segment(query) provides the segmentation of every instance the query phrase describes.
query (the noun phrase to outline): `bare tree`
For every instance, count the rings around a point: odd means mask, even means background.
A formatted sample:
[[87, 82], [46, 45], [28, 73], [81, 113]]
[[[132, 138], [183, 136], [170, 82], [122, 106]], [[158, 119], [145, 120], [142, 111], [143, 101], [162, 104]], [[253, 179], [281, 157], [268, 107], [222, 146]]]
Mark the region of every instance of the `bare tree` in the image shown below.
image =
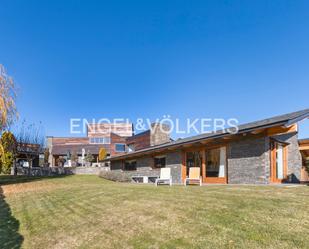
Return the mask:
[[41, 123], [40, 123], [39, 127], [34, 124], [26, 125], [26, 121], [23, 121], [21, 127], [17, 130], [16, 137], [18, 148], [17, 146], [18, 153], [24, 154], [26, 158], [29, 165], [29, 175], [30, 173], [30, 169], [33, 165], [34, 160], [39, 154], [44, 153], [45, 143], [45, 136], [43, 135], [43, 131]]

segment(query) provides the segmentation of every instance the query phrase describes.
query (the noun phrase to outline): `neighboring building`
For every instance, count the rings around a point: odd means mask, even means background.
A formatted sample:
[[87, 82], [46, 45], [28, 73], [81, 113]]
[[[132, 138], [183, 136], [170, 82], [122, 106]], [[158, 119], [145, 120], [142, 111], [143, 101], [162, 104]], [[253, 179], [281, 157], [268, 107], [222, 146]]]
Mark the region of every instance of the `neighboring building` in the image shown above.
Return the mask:
[[95, 157], [95, 161], [97, 161], [98, 156], [100, 148], [105, 148], [107, 152], [107, 156], [121, 154], [125, 153], [125, 139], [133, 134], [133, 128], [132, 124], [128, 123], [121, 123], [113, 124], [106, 123], [102, 124], [88, 124], [87, 129], [87, 137], [53, 137], [51, 136], [47, 137], [47, 147], [49, 148], [50, 154], [49, 162], [51, 166], [58, 166], [57, 162], [59, 157], [67, 158], [71, 154], [76, 153], [78, 157], [78, 163], [82, 165], [82, 151], [84, 150], [86, 154], [91, 153]]
[[[133, 136], [133, 125], [129, 123], [118, 123], [114, 124], [106, 123], [101, 123], [99, 124], [89, 124], [87, 127], [87, 137], [47, 137], [47, 147], [49, 148], [50, 154], [49, 162], [51, 166], [58, 166], [58, 158], [62, 157], [66, 159], [75, 152], [79, 158], [78, 162], [80, 166], [82, 163], [82, 152], [84, 148], [86, 153], [90, 153], [95, 157], [95, 161], [97, 161], [98, 155], [100, 148], [106, 148], [108, 158], [112, 156], [120, 155], [137, 150], [148, 148], [155, 145], [167, 143], [171, 141], [168, 133], [161, 131], [156, 124], [151, 124], [152, 132], [149, 130]], [[169, 130], [167, 125], [162, 126], [162, 130]]]
[[222, 131], [200, 135], [175, 141], [167, 142], [168, 139], [158, 135], [166, 141], [162, 144], [155, 139], [150, 139], [149, 131], [123, 140], [123, 143], [127, 142], [128, 152], [122, 155], [113, 155], [108, 159], [111, 164], [111, 170], [118, 171], [131, 176], [159, 176], [160, 168], [165, 167], [171, 167], [173, 183], [182, 183], [188, 174], [190, 167], [200, 167], [202, 180], [205, 183], [266, 184], [271, 183], [294, 182], [301, 182], [303, 163], [298, 141], [298, 122], [309, 117], [309, 109], [258, 121], [239, 126], [239, 130], [236, 134], [232, 134]]
[[16, 162], [19, 166], [28, 167], [38, 167], [43, 166], [44, 160], [44, 152], [42, 148], [39, 144], [32, 144], [26, 143], [28, 144], [22, 143], [24, 144], [18, 144], [17, 147], [17, 151]]

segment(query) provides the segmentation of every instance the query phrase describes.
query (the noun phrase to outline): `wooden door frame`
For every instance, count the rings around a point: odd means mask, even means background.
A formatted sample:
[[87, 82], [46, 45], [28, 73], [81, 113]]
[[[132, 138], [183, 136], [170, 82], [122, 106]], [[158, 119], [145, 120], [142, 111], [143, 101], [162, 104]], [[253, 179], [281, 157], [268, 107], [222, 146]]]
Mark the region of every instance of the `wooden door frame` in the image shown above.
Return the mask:
[[[204, 157], [204, 162], [205, 164], [203, 166], [205, 173], [205, 175], [203, 175], [203, 182], [206, 183], [212, 183], [227, 184], [227, 173], [228, 163], [227, 156], [228, 146], [226, 145], [219, 145], [217, 146], [213, 146], [206, 148], [205, 149], [203, 153]], [[206, 168], [207, 166], [206, 155], [206, 151], [213, 149], [217, 149], [222, 147], [224, 147], [226, 152], [225, 155], [225, 170], [224, 168], [225, 177], [207, 177], [207, 172]]]
[[[206, 146], [201, 147], [191, 148], [186, 149], [182, 151], [182, 182], [184, 181], [187, 175], [186, 174], [187, 170], [186, 159], [186, 153], [189, 152], [201, 152], [202, 154], [202, 182], [205, 183], [215, 183], [226, 184], [228, 181], [227, 172], [228, 174], [228, 160], [227, 158], [228, 146], [227, 144], [221, 145], [223, 144], [219, 145], [215, 145], [211, 146], [204, 147]], [[225, 167], [225, 177], [207, 177], [206, 166], [206, 151], [211, 149], [222, 148], [220, 147], [225, 147], [226, 152]]]
[[[271, 140], [270, 143], [270, 182], [273, 183], [282, 183], [286, 181], [287, 179], [287, 144], [281, 143], [277, 141], [273, 140]], [[278, 179], [276, 176], [276, 156], [277, 144], [281, 144], [283, 148], [283, 179]]]
[[203, 151], [202, 147], [197, 147], [195, 148], [188, 148], [183, 150], [182, 153], [182, 181], [183, 183], [187, 176], [187, 167], [186, 162], [187, 156], [186, 158], [186, 153], [191, 152], [201, 152], [202, 154], [202, 175], [204, 170], [203, 167]]

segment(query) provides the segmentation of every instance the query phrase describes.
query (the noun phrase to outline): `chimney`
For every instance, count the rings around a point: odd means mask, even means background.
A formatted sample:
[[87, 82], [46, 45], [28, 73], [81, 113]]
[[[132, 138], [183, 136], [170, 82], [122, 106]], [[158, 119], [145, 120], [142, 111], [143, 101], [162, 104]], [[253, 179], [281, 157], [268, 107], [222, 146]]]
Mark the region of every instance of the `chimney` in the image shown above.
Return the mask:
[[153, 146], [163, 144], [170, 142], [170, 129], [169, 125], [164, 124], [160, 123], [153, 123], [151, 124], [150, 141], [150, 146]]

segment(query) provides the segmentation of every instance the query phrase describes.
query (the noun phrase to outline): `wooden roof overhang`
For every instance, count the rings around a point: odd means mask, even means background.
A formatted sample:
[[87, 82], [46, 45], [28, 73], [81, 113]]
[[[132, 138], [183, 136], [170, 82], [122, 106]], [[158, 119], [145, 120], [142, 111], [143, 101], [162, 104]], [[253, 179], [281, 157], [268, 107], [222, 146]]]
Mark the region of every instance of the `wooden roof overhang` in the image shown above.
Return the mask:
[[225, 142], [225, 144], [232, 140], [243, 139], [244, 137], [255, 136], [253, 137], [266, 136], [271, 136], [273, 135], [291, 132], [297, 132], [297, 122], [301, 120], [305, 119], [309, 117], [309, 109], [303, 110], [291, 113], [257, 121], [238, 126], [238, 132], [234, 134], [229, 133], [224, 130], [217, 131], [212, 133], [203, 134], [179, 140], [170, 142], [169, 143], [151, 147], [123, 155], [112, 157], [105, 160], [108, 161], [112, 161], [128, 159], [140, 157], [147, 155], [153, 155], [161, 153], [165, 153], [169, 151], [181, 150], [185, 150], [190, 148], [194, 148], [200, 146], [209, 145], [212, 143], [216, 143]]
[[299, 148], [302, 155], [304, 159], [309, 159], [309, 138], [307, 139], [303, 139], [299, 140]]
[[244, 139], [257, 138], [265, 136], [271, 137], [273, 135], [291, 132], [297, 131], [297, 126], [296, 124], [286, 127], [284, 123], [281, 123], [268, 126], [260, 127], [253, 129], [240, 130], [238, 133], [234, 134], [219, 131], [219, 132], [208, 135], [210, 136], [193, 139], [184, 139], [175, 141], [165, 144], [148, 148], [134, 152], [129, 153], [113, 157], [106, 159], [106, 161], [131, 160], [142, 157], [147, 156], [151, 156], [162, 155], [162, 154], [180, 150], [182, 151], [198, 149], [206, 146], [210, 147], [220, 145], [226, 145], [227, 143], [236, 141]]

